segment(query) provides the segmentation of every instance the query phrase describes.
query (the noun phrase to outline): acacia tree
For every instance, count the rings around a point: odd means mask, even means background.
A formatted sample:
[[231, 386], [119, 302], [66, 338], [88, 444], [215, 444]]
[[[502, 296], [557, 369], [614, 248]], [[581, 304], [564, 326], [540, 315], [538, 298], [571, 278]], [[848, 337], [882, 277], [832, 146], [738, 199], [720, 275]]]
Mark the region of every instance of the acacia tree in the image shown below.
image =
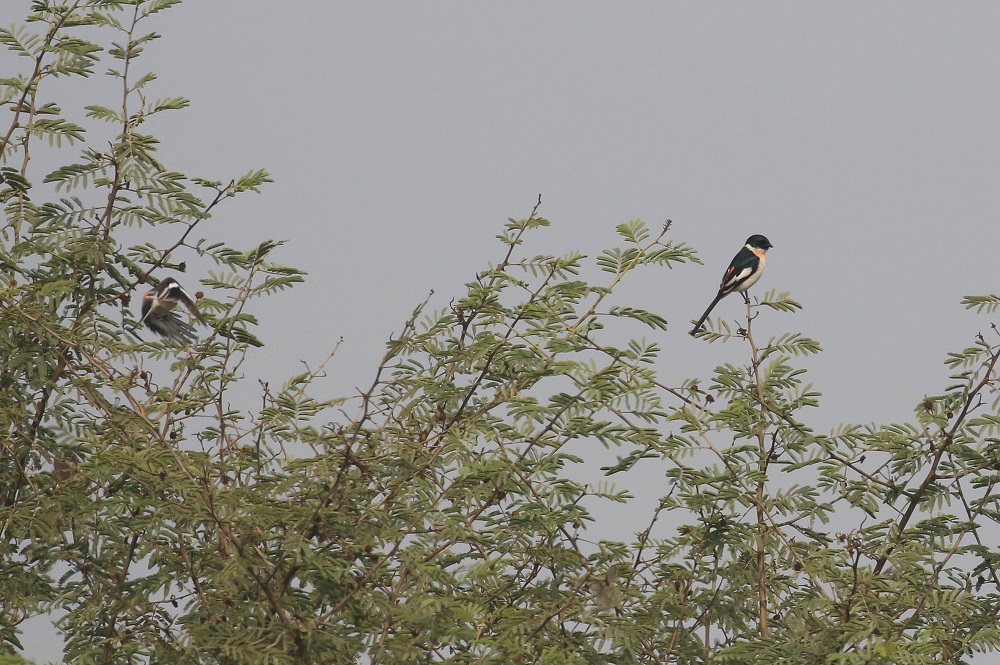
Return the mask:
[[[1, 198], [4, 205], [0, 397], [0, 635], [4, 662], [22, 662], [18, 629], [28, 617], [51, 616], [64, 637], [66, 660], [107, 663], [464, 663], [917, 663], [962, 662], [997, 645], [996, 490], [1000, 460], [996, 330], [950, 358], [955, 384], [918, 404], [913, 422], [875, 428], [846, 425], [822, 435], [808, 424], [820, 401], [794, 357], [819, 352], [817, 343], [795, 332], [762, 339], [752, 326], [777, 327], [776, 313], [800, 308], [787, 294], [768, 293], [748, 308], [742, 327], [710, 321], [704, 341], [744, 345], [745, 362], [716, 368], [711, 378], [666, 386], [656, 371], [673, 353], [659, 346], [667, 317], [623, 300], [618, 286], [626, 279], [665, 279], [662, 269], [696, 260], [693, 249], [638, 221], [619, 225], [620, 245], [597, 255], [532, 256], [531, 231], [548, 223], [535, 211], [503, 227], [499, 256], [443, 308], [421, 303], [388, 345], [370, 386], [357, 396], [319, 400], [310, 393], [319, 369], [292, 376], [280, 390], [264, 389], [262, 408], [241, 407], [232, 395], [242, 361], [261, 344], [252, 333], [254, 300], [303, 279], [300, 272], [267, 261], [275, 242], [238, 249], [213, 236], [206, 222], [230, 197], [256, 191], [269, 180], [262, 170], [231, 181], [184, 176], [156, 160], [157, 139], [140, 131], [149, 116], [185, 107], [183, 98], [151, 101], [152, 74], [139, 74], [142, 49], [156, 37], [146, 25], [175, 1], [35, 3], [25, 24], [0, 33], [0, 39], [27, 67], [0, 80], [8, 128], [2, 138]], [[136, 331], [135, 291], [192, 263], [211, 265], [200, 304], [212, 327], [192, 346], [150, 341]], [[58, 76], [90, 77], [106, 61], [123, 94], [113, 105], [89, 104], [79, 124], [49, 91]], [[631, 493], [614, 488], [646, 473], [661, 480], [641, 492], [660, 496], [650, 514], [635, 513], [634, 539], [602, 540], [601, 506], [636, 503]], [[66, 162], [39, 173], [38, 141], [51, 142]], [[155, 228], [168, 240], [155, 245], [130, 241], [135, 227]], [[615, 463], [593, 470], [597, 445], [615, 450]], [[967, 298], [967, 306], [994, 311], [1000, 298]], [[100, 127], [114, 128], [110, 147], [89, 138]]]

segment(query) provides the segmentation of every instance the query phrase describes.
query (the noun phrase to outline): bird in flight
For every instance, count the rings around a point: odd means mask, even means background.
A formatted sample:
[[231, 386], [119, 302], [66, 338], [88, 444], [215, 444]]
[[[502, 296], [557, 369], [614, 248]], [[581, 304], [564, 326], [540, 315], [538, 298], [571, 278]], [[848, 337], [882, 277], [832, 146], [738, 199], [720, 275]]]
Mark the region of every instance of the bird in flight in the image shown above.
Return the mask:
[[144, 324], [153, 332], [163, 337], [182, 343], [192, 343], [197, 337], [193, 326], [180, 318], [174, 310], [180, 303], [201, 323], [207, 323], [196, 305], [194, 300], [175, 279], [168, 277], [163, 280], [154, 288], [148, 291], [143, 297], [140, 324]]
[[743, 294], [745, 300], [749, 305], [749, 297], [745, 292], [759, 280], [766, 262], [765, 253], [773, 246], [764, 235], [756, 234], [749, 237], [744, 246], [735, 256], [723, 276], [718, 293], [707, 309], [690, 332], [692, 336], [696, 335], [714, 308], [722, 298], [734, 292], [739, 292]]

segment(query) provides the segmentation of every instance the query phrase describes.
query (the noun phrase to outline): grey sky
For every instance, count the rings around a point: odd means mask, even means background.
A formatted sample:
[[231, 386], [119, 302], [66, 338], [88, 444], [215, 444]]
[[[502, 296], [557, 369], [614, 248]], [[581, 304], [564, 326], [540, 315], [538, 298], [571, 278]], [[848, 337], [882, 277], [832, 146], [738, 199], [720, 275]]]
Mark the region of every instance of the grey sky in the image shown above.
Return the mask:
[[[219, 180], [262, 166], [277, 182], [220, 210], [215, 219], [220, 237], [243, 247], [268, 237], [289, 239], [276, 258], [310, 272], [308, 284], [262, 305], [260, 334], [269, 349], [247, 369], [277, 383], [298, 370], [298, 359], [316, 363], [344, 336], [325, 387], [338, 394], [369, 383], [384, 343], [432, 288], [441, 307], [481, 268], [501, 254], [494, 236], [508, 217], [526, 217], [539, 192], [553, 228], [536, 235], [528, 253], [596, 250], [617, 243], [614, 225], [638, 217], [657, 227], [667, 217], [674, 221], [672, 236], [696, 247], [707, 265], [637, 273], [630, 289], [637, 303], [666, 315], [672, 327], [660, 336], [665, 382], [707, 376], [721, 362], [744, 362], [745, 348], [692, 339], [685, 333], [714, 295], [722, 270], [750, 233], [764, 233], [773, 243], [766, 274], [751, 293], [787, 289], [806, 309], [795, 316], [765, 312], [754, 326], [759, 337], [797, 330], [822, 342], [826, 352], [804, 363], [823, 398], [815, 425], [906, 419], [916, 401], [947, 386], [944, 353], [965, 347], [991, 320], [964, 311], [961, 296], [995, 292], [1000, 128], [999, 3], [974, 3], [470, 3], [268, 2], [260, 0], [188, 1], [149, 24], [165, 38], [149, 47], [144, 65], [159, 74], [152, 96], [187, 96], [193, 108], [150, 121], [168, 167]], [[735, 296], [722, 302], [713, 315], [735, 319], [743, 309]], [[39, 640], [27, 655], [56, 658]], [[8, 0], [6, 24], [24, 14]], [[80, 104], [99, 102], [83, 86]]]
[[[267, 306], [270, 374], [278, 381], [294, 358], [317, 360], [342, 335], [346, 341], [334, 370], [336, 387], [365, 383], [386, 339], [432, 287], [442, 303], [500, 250], [493, 237], [507, 217], [525, 216], [539, 191], [553, 228], [539, 237], [539, 251], [595, 250], [614, 242], [613, 225], [638, 216], [653, 225], [673, 218], [675, 236], [696, 246], [706, 264], [650, 276], [641, 301], [667, 315], [673, 327], [663, 337], [668, 380], [706, 373], [718, 363], [743, 358], [740, 346], [709, 345], [683, 334], [712, 297], [722, 270], [749, 233], [764, 232], [774, 244], [767, 273], [755, 290], [788, 289], [807, 309], [796, 316], [769, 314], [759, 323], [758, 334], [797, 330], [821, 340], [826, 352], [808, 364], [825, 403], [822, 422], [906, 418], [915, 400], [944, 386], [943, 353], [964, 346], [987, 323], [960, 308], [961, 295], [995, 291], [995, 258], [1000, 87], [996, 34], [1000, 13], [996, 4], [647, 3], [626, 6], [596, 3], [345, 3], [190, 2], [166, 13], [156, 27], [166, 38], [149, 53], [163, 94], [186, 94], [194, 107], [162, 121], [165, 156], [182, 168], [220, 177], [263, 165], [277, 180], [265, 193], [219, 212], [219, 225], [258, 237], [289, 238], [281, 258], [311, 272], [310, 284]], [[736, 317], [739, 303], [725, 301], [715, 314]]]

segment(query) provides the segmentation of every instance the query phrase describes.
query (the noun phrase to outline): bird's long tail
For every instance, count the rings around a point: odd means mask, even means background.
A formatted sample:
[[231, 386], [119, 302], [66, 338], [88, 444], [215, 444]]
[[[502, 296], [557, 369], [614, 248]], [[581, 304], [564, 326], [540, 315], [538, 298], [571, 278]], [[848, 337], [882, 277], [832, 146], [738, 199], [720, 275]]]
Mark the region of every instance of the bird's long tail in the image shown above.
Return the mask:
[[695, 336], [699, 331], [706, 320], [714, 308], [718, 303], [726, 294], [720, 290], [720, 293], [716, 296], [698, 321], [694, 328], [690, 331], [689, 335]]

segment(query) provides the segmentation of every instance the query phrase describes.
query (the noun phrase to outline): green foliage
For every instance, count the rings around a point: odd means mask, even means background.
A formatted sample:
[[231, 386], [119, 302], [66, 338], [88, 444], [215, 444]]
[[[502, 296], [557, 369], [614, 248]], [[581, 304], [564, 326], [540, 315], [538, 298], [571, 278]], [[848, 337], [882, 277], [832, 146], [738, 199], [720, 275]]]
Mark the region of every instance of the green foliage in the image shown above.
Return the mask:
[[[272, 262], [278, 241], [240, 249], [206, 234], [204, 223], [232, 197], [259, 191], [270, 179], [261, 169], [233, 179], [181, 175], [155, 159], [159, 139], [138, 131], [147, 116], [185, 108], [186, 99], [146, 97], [155, 75], [138, 72], [141, 53], [159, 38], [146, 24], [175, 0], [59, 4], [38, 0], [26, 25], [0, 31], [0, 43], [23, 58], [25, 70], [0, 79], [0, 105], [10, 121], [0, 149], [0, 199], [6, 214], [0, 246], [0, 353], [0, 662], [24, 662], [18, 634], [27, 618], [50, 615], [64, 636], [66, 661], [109, 663], [959, 663], [998, 647], [997, 486], [1000, 479], [999, 344], [983, 337], [947, 359], [953, 385], [919, 402], [912, 422], [818, 432], [808, 423], [821, 402], [794, 359], [821, 352], [819, 343], [795, 331], [764, 339], [755, 332], [802, 308], [789, 294], [771, 291], [747, 306], [746, 323], [710, 322], [698, 341], [710, 358], [716, 342], [741, 345], [744, 360], [717, 366], [709, 379], [667, 385], [658, 372], [679, 350], [664, 345], [667, 316], [621, 297], [624, 279], [665, 279], [666, 269], [699, 261], [691, 248], [636, 220], [617, 226], [619, 244], [591, 259], [576, 252], [536, 257], [525, 251], [533, 230], [549, 225], [537, 212], [505, 224], [499, 260], [473, 277], [461, 295], [437, 310], [423, 302], [391, 341], [368, 389], [348, 398], [318, 400], [311, 393], [326, 361], [276, 387], [264, 384], [253, 407], [235, 397], [243, 360], [264, 342], [254, 333], [256, 300], [301, 282], [302, 272]], [[145, 284], [186, 268], [205, 263], [200, 306], [211, 323], [203, 339], [189, 347], [149, 339], [138, 331], [131, 300]], [[98, 146], [46, 96], [53, 77], [90, 75], [110, 57], [126, 99], [81, 109], [88, 122], [117, 129], [113, 144]], [[61, 150], [63, 163], [42, 172], [31, 155], [40, 139]], [[626, 515], [633, 538], [613, 541], [606, 514]], [[966, 298], [966, 306], [993, 312], [996, 296]], [[156, 229], [158, 242], [136, 241], [137, 229]]]
[[968, 309], [974, 309], [978, 312], [986, 311], [988, 313], [994, 313], [1000, 305], [1000, 297], [992, 294], [987, 296], [967, 296], [963, 298], [962, 303]]

